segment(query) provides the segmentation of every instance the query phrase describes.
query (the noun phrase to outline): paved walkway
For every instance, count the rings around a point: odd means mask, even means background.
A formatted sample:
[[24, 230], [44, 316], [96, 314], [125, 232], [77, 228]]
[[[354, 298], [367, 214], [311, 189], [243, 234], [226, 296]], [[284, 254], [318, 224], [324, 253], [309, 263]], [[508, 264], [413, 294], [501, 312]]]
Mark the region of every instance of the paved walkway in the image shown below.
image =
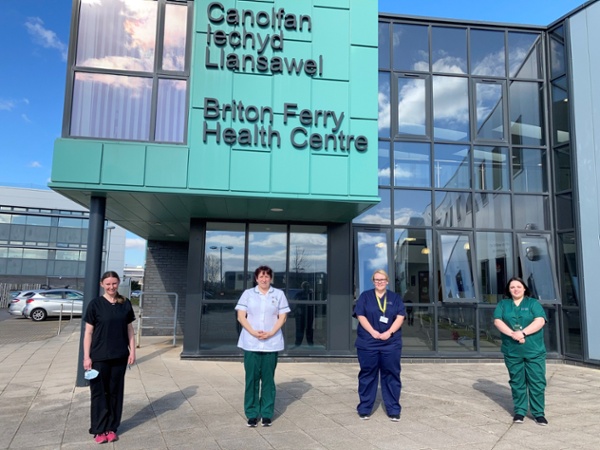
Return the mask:
[[[170, 338], [144, 338], [138, 353], [138, 362], [126, 376], [126, 395], [123, 421], [118, 442], [104, 445], [106, 449], [260, 449], [474, 449], [479, 450], [600, 449], [600, 370], [555, 363], [548, 365], [547, 414], [550, 426], [541, 428], [529, 418], [521, 425], [512, 425], [511, 402], [505, 366], [501, 363], [405, 363], [403, 367], [402, 418], [399, 423], [389, 422], [379, 403], [370, 421], [360, 421], [356, 414], [358, 365], [351, 362], [279, 363], [276, 376], [278, 392], [274, 422], [271, 428], [246, 428], [243, 412], [243, 365], [239, 362], [180, 360], [180, 347], [172, 347]], [[66, 324], [60, 335], [40, 340], [0, 344], [0, 449], [81, 449], [98, 447], [87, 432], [89, 425], [89, 390], [75, 385], [80, 320]]]

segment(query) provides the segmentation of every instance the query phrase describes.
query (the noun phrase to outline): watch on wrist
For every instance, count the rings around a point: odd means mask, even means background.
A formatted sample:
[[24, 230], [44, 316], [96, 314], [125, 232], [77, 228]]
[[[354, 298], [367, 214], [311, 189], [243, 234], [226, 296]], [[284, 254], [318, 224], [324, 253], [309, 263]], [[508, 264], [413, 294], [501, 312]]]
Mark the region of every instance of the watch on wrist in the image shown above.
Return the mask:
[[391, 338], [394, 334], [394, 332], [390, 330], [389, 329], [390, 336]]
[[527, 334], [522, 330], [521, 329], [524, 338], [528, 337], [527, 336]]

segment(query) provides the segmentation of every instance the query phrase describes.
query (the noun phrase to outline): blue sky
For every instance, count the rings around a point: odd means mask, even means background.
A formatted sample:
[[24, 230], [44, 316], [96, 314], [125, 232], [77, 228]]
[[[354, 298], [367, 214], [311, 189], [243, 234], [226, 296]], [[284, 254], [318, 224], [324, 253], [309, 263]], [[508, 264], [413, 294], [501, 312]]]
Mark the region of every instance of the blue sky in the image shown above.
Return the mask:
[[[66, 68], [72, 0], [0, 0], [0, 60], [4, 62], [0, 69], [0, 185], [19, 187], [45, 188], [50, 178], [52, 152], [54, 141], [61, 134]], [[379, 11], [418, 16], [538, 25], [548, 25], [585, 2], [579, 0], [379, 0]], [[128, 235], [126, 265], [142, 265], [144, 261], [144, 241], [133, 235]], [[209, 0], [197, 0], [197, 4], [205, 3]]]

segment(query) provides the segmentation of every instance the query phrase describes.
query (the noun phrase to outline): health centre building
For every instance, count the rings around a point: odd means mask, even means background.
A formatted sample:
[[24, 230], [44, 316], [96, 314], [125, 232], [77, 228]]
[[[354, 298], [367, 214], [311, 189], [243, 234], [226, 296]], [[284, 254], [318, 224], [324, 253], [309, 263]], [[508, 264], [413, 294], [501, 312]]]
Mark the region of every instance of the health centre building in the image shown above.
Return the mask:
[[600, 141], [600, 51], [592, 44], [600, 39], [600, 3], [592, 0], [546, 27], [435, 19], [378, 13], [377, 2], [358, 0], [250, 0], [192, 1], [166, 0], [74, 0], [62, 137], [55, 142], [51, 188], [90, 210], [85, 288], [93, 295], [100, 272], [104, 220], [110, 221], [148, 240], [143, 296], [144, 334], [183, 335], [182, 358], [236, 357], [238, 328], [234, 307], [243, 290], [253, 286], [253, 270], [264, 263], [274, 269], [273, 285], [285, 291], [292, 309], [284, 328], [287, 357], [353, 357], [357, 321], [352, 316], [353, 302], [363, 290], [371, 288], [372, 271], [383, 267], [390, 275], [390, 289], [402, 294], [409, 312], [403, 328], [405, 358], [500, 359], [500, 337], [491, 316], [509, 278], [520, 275], [544, 306], [549, 321], [544, 331], [549, 358], [600, 365], [600, 332], [592, 324], [600, 315], [600, 278], [593, 272], [600, 266], [598, 182]]

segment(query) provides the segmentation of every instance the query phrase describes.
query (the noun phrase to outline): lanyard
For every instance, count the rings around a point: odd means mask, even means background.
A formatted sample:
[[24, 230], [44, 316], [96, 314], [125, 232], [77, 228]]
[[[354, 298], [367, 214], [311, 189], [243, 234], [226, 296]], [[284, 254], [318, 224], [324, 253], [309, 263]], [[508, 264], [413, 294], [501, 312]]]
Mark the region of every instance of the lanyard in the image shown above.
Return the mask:
[[384, 294], [383, 299], [384, 300], [383, 307], [380, 300], [376, 293], [376, 297], [380, 311], [385, 315], [385, 313], [387, 306], [387, 296], [388, 295]]

